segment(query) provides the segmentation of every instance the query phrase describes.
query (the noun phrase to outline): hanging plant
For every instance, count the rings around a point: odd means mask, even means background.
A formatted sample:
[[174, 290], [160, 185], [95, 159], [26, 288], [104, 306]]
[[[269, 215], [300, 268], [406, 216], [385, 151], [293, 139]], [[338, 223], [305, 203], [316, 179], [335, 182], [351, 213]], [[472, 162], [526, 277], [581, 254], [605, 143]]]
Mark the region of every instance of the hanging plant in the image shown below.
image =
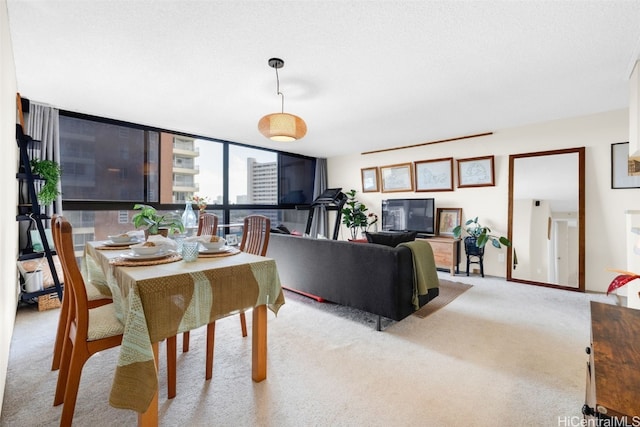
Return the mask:
[[41, 205], [49, 205], [55, 201], [57, 197], [61, 194], [58, 188], [61, 172], [60, 166], [55, 161], [49, 160], [42, 160], [32, 159], [30, 163], [32, 171], [35, 175], [39, 175], [45, 182], [37, 196]]

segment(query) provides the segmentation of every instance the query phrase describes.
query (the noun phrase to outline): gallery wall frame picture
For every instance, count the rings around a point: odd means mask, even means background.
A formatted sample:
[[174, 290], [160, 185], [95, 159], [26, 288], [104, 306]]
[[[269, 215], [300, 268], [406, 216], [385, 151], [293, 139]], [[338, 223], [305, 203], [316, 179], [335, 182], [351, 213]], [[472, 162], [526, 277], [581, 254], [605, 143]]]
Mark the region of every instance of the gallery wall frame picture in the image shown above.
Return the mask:
[[437, 208], [437, 212], [436, 216], [437, 222], [437, 235], [443, 236], [447, 236], [454, 237], [453, 229], [457, 226], [461, 225], [462, 212], [462, 208]]
[[415, 168], [416, 192], [447, 191], [454, 191], [453, 176], [453, 157], [448, 158], [444, 158], [429, 160], [415, 161]]
[[489, 156], [475, 157], [471, 158], [457, 159], [458, 183], [458, 188], [472, 187], [495, 186], [494, 155]]
[[362, 192], [380, 192], [379, 185], [380, 180], [379, 177], [379, 172], [378, 167], [371, 167], [367, 168], [361, 168]]
[[615, 143], [611, 144], [611, 188], [615, 189], [640, 188], [640, 162], [629, 159], [629, 142], [623, 142], [621, 143]]
[[380, 166], [381, 188], [382, 192], [402, 192], [413, 191], [413, 168], [411, 163], [404, 163], [398, 164], [384, 166]]

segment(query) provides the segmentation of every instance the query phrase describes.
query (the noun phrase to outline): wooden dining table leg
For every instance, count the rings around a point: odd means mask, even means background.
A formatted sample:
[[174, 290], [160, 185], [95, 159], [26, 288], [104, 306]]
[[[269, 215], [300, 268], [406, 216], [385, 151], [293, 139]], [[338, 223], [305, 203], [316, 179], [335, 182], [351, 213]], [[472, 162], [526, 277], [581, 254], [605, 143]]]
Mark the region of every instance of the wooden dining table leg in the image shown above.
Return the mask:
[[[153, 398], [146, 412], [142, 413], [138, 413], [138, 427], [157, 427], [159, 419], [158, 414], [158, 390], [156, 390]], [[158, 366], [159, 360], [159, 349], [158, 342], [152, 343], [152, 346], [156, 367]]]
[[252, 318], [252, 379], [256, 382], [260, 382], [266, 379], [267, 373], [267, 309], [266, 305], [261, 305], [254, 307]]

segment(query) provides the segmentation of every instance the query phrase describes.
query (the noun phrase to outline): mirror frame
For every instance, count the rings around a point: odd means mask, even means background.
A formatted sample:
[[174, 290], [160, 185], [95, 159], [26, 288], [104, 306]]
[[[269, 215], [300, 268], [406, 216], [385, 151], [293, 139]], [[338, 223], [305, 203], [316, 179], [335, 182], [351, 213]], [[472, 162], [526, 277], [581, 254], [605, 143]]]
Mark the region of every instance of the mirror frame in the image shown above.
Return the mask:
[[514, 202], [513, 198], [514, 190], [514, 172], [515, 160], [521, 158], [545, 156], [576, 153], [578, 154], [578, 175], [577, 179], [578, 191], [578, 232], [579, 242], [578, 247], [579, 251], [578, 258], [578, 288], [542, 282], [520, 279], [512, 277], [513, 249], [513, 245], [507, 252], [507, 281], [515, 282], [581, 292], [585, 292], [585, 147], [515, 154], [509, 156], [509, 189], [508, 212], [508, 238], [513, 243], [513, 214]]

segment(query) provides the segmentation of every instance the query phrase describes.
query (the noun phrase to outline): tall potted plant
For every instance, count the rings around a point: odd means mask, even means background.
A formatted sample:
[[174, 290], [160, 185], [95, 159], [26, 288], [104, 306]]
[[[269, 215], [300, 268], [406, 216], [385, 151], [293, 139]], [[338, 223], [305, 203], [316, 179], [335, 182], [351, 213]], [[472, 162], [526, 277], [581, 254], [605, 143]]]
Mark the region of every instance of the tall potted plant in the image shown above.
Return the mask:
[[352, 240], [356, 240], [359, 230], [366, 230], [368, 223], [368, 217], [365, 212], [369, 209], [367, 207], [356, 199], [356, 190], [353, 189], [345, 193], [347, 200], [341, 211], [342, 215], [342, 223], [349, 228]]
[[166, 237], [169, 233], [180, 232], [184, 232], [184, 226], [181, 217], [177, 214], [172, 212], [162, 215], [158, 214], [157, 210], [152, 206], [141, 204], [134, 205], [134, 210], [140, 210], [132, 218], [133, 225], [137, 228], [145, 227], [145, 234], [151, 235], [160, 234]]

